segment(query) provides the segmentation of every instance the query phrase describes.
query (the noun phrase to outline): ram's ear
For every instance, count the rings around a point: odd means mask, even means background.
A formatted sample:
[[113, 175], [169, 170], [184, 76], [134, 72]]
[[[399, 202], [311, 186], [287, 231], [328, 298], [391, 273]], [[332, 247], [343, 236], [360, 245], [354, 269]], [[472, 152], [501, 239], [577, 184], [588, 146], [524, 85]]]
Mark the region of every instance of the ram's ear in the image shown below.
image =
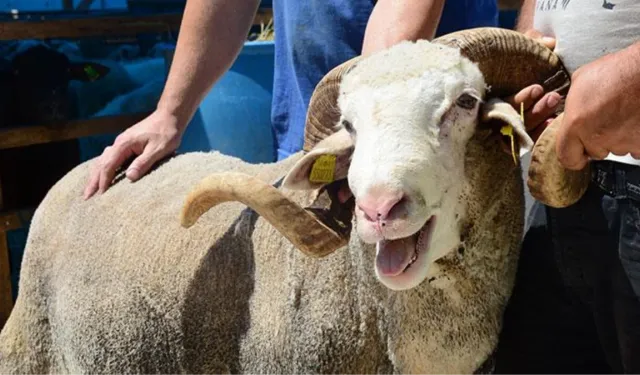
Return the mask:
[[347, 177], [349, 167], [354, 147], [352, 138], [345, 129], [342, 129], [320, 142], [308, 153], [301, 158], [292, 168], [283, 180], [283, 186], [289, 189], [304, 190], [317, 189], [332, 182], [343, 179]]
[[517, 154], [521, 157], [532, 150], [534, 143], [526, 130], [524, 122], [520, 114], [512, 105], [498, 98], [493, 98], [482, 104], [481, 117], [482, 122], [499, 131], [505, 136], [510, 138], [512, 134], [515, 143], [514, 147]]

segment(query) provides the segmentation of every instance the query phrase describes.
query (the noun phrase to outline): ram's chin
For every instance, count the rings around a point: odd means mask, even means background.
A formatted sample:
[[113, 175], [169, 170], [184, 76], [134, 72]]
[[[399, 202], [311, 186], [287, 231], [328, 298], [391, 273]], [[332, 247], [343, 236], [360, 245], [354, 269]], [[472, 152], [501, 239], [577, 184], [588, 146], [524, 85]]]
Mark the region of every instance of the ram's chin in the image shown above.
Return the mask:
[[429, 251], [433, 232], [435, 226], [436, 218], [433, 216], [428, 219], [423, 227], [419, 231], [408, 237], [400, 239], [379, 241], [376, 246], [375, 270], [376, 275], [380, 282], [390, 289], [395, 290], [407, 290], [415, 287], [425, 280], [428, 274], [430, 261]]

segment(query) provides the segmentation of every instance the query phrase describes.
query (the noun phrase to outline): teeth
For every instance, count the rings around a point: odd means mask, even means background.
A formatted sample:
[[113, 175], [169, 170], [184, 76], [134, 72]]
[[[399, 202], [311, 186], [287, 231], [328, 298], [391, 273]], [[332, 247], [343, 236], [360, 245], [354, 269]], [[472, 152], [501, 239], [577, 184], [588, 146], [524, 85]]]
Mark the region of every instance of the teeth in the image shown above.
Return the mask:
[[418, 249], [422, 247], [423, 245], [424, 240], [425, 228], [422, 228], [420, 232], [415, 246], [414, 253], [414, 254], [410, 260], [409, 264], [406, 267], [403, 272], [404, 272], [410, 268], [413, 263], [417, 260], [418, 256]]

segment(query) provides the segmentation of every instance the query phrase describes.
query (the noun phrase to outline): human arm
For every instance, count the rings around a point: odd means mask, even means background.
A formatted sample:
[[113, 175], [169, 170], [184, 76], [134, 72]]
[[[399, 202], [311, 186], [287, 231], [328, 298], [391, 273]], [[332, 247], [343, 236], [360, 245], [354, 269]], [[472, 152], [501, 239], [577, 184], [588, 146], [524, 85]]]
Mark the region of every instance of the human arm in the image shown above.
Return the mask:
[[89, 179], [84, 192], [85, 200], [97, 192], [102, 193], [108, 188], [118, 168], [129, 158], [136, 156], [125, 173], [130, 180], [137, 180], [147, 172], [155, 162], [174, 151], [178, 147], [183, 133], [201, 101], [211, 87], [231, 66], [242, 48], [259, 4], [259, 0], [187, 0], [183, 16], [175, 53], [164, 89], [155, 111], [148, 117], [128, 129], [118, 136], [113, 145], [106, 148], [101, 156], [95, 160]]
[[626, 48], [604, 56], [580, 67], [572, 75], [572, 84], [566, 98], [563, 122], [557, 136], [557, 154], [560, 161], [566, 168], [578, 170], [584, 168], [589, 159], [602, 160], [610, 153], [620, 156], [630, 154], [635, 158], [640, 159], [640, 109], [638, 105], [640, 94], [640, 42], [636, 42]]
[[535, 12], [535, 8], [536, 0], [524, 0], [521, 2], [521, 6], [519, 10], [515, 30], [525, 34], [529, 31], [533, 30], [533, 21]]
[[405, 40], [432, 39], [436, 32], [441, 17], [444, 4], [444, 0], [378, 0], [369, 19], [365, 32], [362, 54], [367, 55], [386, 48]]

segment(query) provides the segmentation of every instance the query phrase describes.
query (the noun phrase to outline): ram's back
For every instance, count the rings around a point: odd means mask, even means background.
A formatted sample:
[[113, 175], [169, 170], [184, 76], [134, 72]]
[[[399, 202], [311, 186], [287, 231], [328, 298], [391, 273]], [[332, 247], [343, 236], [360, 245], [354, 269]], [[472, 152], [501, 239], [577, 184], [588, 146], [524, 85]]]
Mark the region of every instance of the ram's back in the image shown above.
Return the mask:
[[[273, 182], [286, 173], [298, 156], [274, 165], [250, 165], [218, 153], [195, 153], [175, 157], [139, 181], [132, 183], [125, 179], [112, 186], [106, 193], [85, 201], [81, 196], [89, 173], [88, 164], [80, 165], [57, 183], [49, 192], [34, 215], [23, 262], [19, 296], [13, 313], [0, 339], [0, 372], [162, 372], [227, 371], [216, 362], [216, 358], [225, 357], [233, 364], [238, 352], [239, 338], [248, 320], [248, 303], [253, 289], [255, 266], [254, 242], [269, 243], [276, 247], [286, 244], [274, 229], [240, 203], [227, 203], [212, 209], [191, 229], [181, 228], [179, 220], [181, 207], [190, 189], [203, 178], [213, 173], [233, 170], [253, 174], [266, 181]], [[215, 331], [224, 333], [214, 338], [207, 335]]]

